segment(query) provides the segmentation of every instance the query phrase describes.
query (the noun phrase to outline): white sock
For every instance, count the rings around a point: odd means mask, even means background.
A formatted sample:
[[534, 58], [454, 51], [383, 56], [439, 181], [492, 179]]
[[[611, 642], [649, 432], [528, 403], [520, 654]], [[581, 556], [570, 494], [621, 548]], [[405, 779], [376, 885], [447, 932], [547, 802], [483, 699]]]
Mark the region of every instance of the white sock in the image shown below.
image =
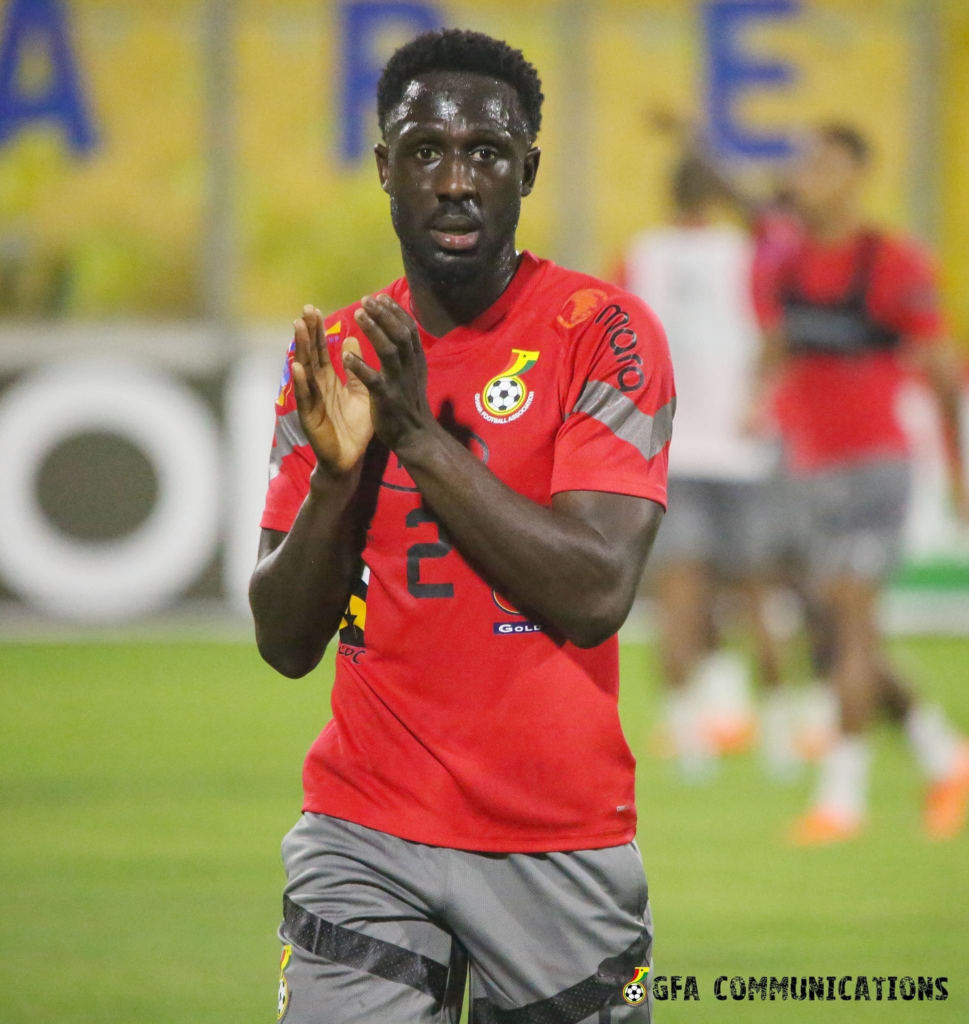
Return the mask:
[[669, 694], [667, 709], [667, 719], [672, 735], [676, 755], [683, 773], [691, 778], [698, 778], [708, 774], [712, 766], [713, 750], [702, 730], [695, 695], [691, 687], [682, 687]]
[[962, 744], [960, 736], [946, 719], [940, 706], [916, 703], [910, 709], [905, 719], [904, 728], [918, 764], [928, 780], [937, 781], [947, 777], [953, 770]]
[[769, 691], [764, 699], [761, 716], [761, 750], [768, 773], [777, 778], [789, 778], [796, 773], [800, 760], [794, 745], [794, 708], [788, 690], [783, 687], [775, 687]]
[[745, 718], [752, 715], [750, 673], [746, 662], [737, 652], [721, 649], [708, 654], [698, 666], [694, 676], [704, 712], [714, 717]]
[[865, 737], [840, 735], [830, 752], [826, 754], [822, 762], [815, 795], [815, 806], [851, 818], [862, 818], [867, 810], [868, 783], [870, 756], [869, 744]]

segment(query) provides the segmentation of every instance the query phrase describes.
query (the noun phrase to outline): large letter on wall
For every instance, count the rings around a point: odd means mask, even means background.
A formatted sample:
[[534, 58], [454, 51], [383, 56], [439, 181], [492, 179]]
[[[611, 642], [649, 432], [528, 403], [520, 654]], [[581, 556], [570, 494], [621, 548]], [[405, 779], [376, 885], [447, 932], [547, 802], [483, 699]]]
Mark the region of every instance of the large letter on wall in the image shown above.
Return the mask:
[[714, 0], [706, 5], [704, 12], [707, 46], [707, 83], [708, 123], [714, 144], [723, 153], [759, 159], [775, 159], [789, 156], [791, 148], [786, 135], [755, 132], [739, 120], [735, 108], [738, 98], [752, 88], [772, 88], [789, 84], [796, 74], [789, 64], [755, 58], [743, 49], [741, 36], [750, 26], [799, 13], [801, 6], [799, 0]]
[[[79, 153], [90, 150], [95, 145], [95, 136], [84, 101], [69, 38], [64, 8], [61, 0], [10, 0], [0, 38], [0, 146], [12, 138], [17, 132], [34, 123], [52, 121], [58, 123], [64, 132], [73, 151]], [[40, 52], [49, 65], [44, 87], [38, 92], [27, 91], [21, 78], [22, 68], [27, 59]]]
[[415, 35], [439, 27], [442, 22], [441, 14], [433, 4], [400, 0], [400, 2], [352, 2], [344, 4], [342, 11], [343, 22], [344, 76], [342, 96], [342, 154], [345, 162], [357, 161], [365, 152], [364, 128], [367, 114], [375, 108], [376, 87], [382, 67], [376, 45], [382, 33], [393, 32]]

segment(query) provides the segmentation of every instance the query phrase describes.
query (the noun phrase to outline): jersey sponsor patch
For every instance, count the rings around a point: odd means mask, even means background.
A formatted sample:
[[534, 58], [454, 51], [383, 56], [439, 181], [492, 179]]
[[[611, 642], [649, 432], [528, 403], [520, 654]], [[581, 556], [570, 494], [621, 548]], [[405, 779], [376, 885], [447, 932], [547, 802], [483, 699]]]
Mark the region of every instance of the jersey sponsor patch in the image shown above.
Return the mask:
[[530, 406], [534, 396], [523, 379], [523, 375], [535, 365], [539, 358], [541, 352], [518, 349], [513, 349], [511, 360], [506, 368], [488, 381], [483, 390], [474, 396], [477, 410], [488, 422], [497, 423], [511, 422], [519, 418]]
[[594, 323], [603, 325], [610, 348], [621, 368], [617, 376], [618, 389], [624, 393], [639, 390], [645, 382], [642, 356], [638, 350], [638, 334], [630, 325], [630, 314], [615, 301], [606, 306], [597, 314]]
[[543, 625], [528, 621], [519, 621], [517, 622], [497, 622], [493, 623], [493, 631], [494, 635], [517, 635], [539, 633], [543, 632]]
[[292, 391], [292, 360], [294, 356], [296, 342], [295, 337], [288, 348], [276, 402], [277, 405], [281, 407], [285, 406]]
[[586, 288], [572, 293], [566, 301], [557, 317], [557, 322], [565, 328], [570, 329], [588, 320], [599, 304], [607, 298], [607, 293], [602, 289]]
[[508, 614], [520, 616], [521, 612], [506, 598], [498, 592], [496, 588], [492, 588], [492, 599], [496, 606], [502, 611]]
[[349, 657], [356, 663], [366, 647], [365, 636], [367, 609], [367, 598], [370, 576], [369, 566], [364, 565], [360, 575], [352, 586], [350, 596], [339, 627], [339, 654]]

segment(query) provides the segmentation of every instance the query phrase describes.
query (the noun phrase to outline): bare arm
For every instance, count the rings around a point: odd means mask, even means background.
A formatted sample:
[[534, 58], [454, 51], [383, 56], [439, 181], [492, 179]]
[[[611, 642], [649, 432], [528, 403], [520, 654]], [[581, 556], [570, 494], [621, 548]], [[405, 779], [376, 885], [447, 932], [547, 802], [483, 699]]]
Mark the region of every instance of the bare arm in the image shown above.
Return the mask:
[[966, 489], [966, 463], [963, 443], [962, 416], [963, 386], [960, 361], [954, 347], [950, 344], [917, 345], [910, 350], [917, 367], [924, 375], [937, 400], [942, 418], [943, 429], [950, 462], [950, 475], [952, 496], [956, 511], [963, 521], [969, 521], [969, 500]]
[[367, 391], [356, 377], [343, 386], [334, 372], [326, 349], [322, 315], [312, 307], [306, 307], [302, 318], [296, 321], [296, 347], [292, 370], [300, 427], [316, 458], [309, 491], [288, 533], [263, 529], [258, 562], [248, 590], [260, 654], [274, 669], [291, 678], [305, 675], [318, 664], [329, 641], [340, 626], [364, 543], [368, 514], [366, 488], [362, 487], [367, 447], [373, 435]]
[[355, 497], [360, 476], [359, 468], [339, 477], [327, 477], [317, 467], [311, 478], [311, 489], [288, 533], [264, 529], [261, 536], [258, 563], [250, 582], [249, 596], [256, 627], [256, 640], [262, 658], [279, 672], [293, 679], [305, 675], [318, 664], [337, 629], [348, 600], [361, 548], [353, 517]]
[[592, 491], [572, 491], [555, 494], [548, 509], [508, 488], [483, 464], [441, 428], [431, 429], [410, 445], [398, 447], [397, 453], [429, 506], [444, 525], [458, 549], [477, 571], [520, 609], [549, 626], [580, 647], [594, 647], [617, 631], [628, 615], [663, 514], [663, 507], [649, 499]]

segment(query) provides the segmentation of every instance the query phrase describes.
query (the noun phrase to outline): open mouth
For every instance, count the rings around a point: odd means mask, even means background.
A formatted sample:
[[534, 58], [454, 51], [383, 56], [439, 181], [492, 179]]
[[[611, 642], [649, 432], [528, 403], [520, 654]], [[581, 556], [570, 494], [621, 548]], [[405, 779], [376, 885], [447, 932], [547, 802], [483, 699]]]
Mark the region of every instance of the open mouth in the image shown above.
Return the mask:
[[434, 230], [430, 232], [435, 241], [440, 248], [450, 252], [463, 252], [471, 250], [476, 246], [480, 236], [480, 230], [450, 229], [452, 230]]

